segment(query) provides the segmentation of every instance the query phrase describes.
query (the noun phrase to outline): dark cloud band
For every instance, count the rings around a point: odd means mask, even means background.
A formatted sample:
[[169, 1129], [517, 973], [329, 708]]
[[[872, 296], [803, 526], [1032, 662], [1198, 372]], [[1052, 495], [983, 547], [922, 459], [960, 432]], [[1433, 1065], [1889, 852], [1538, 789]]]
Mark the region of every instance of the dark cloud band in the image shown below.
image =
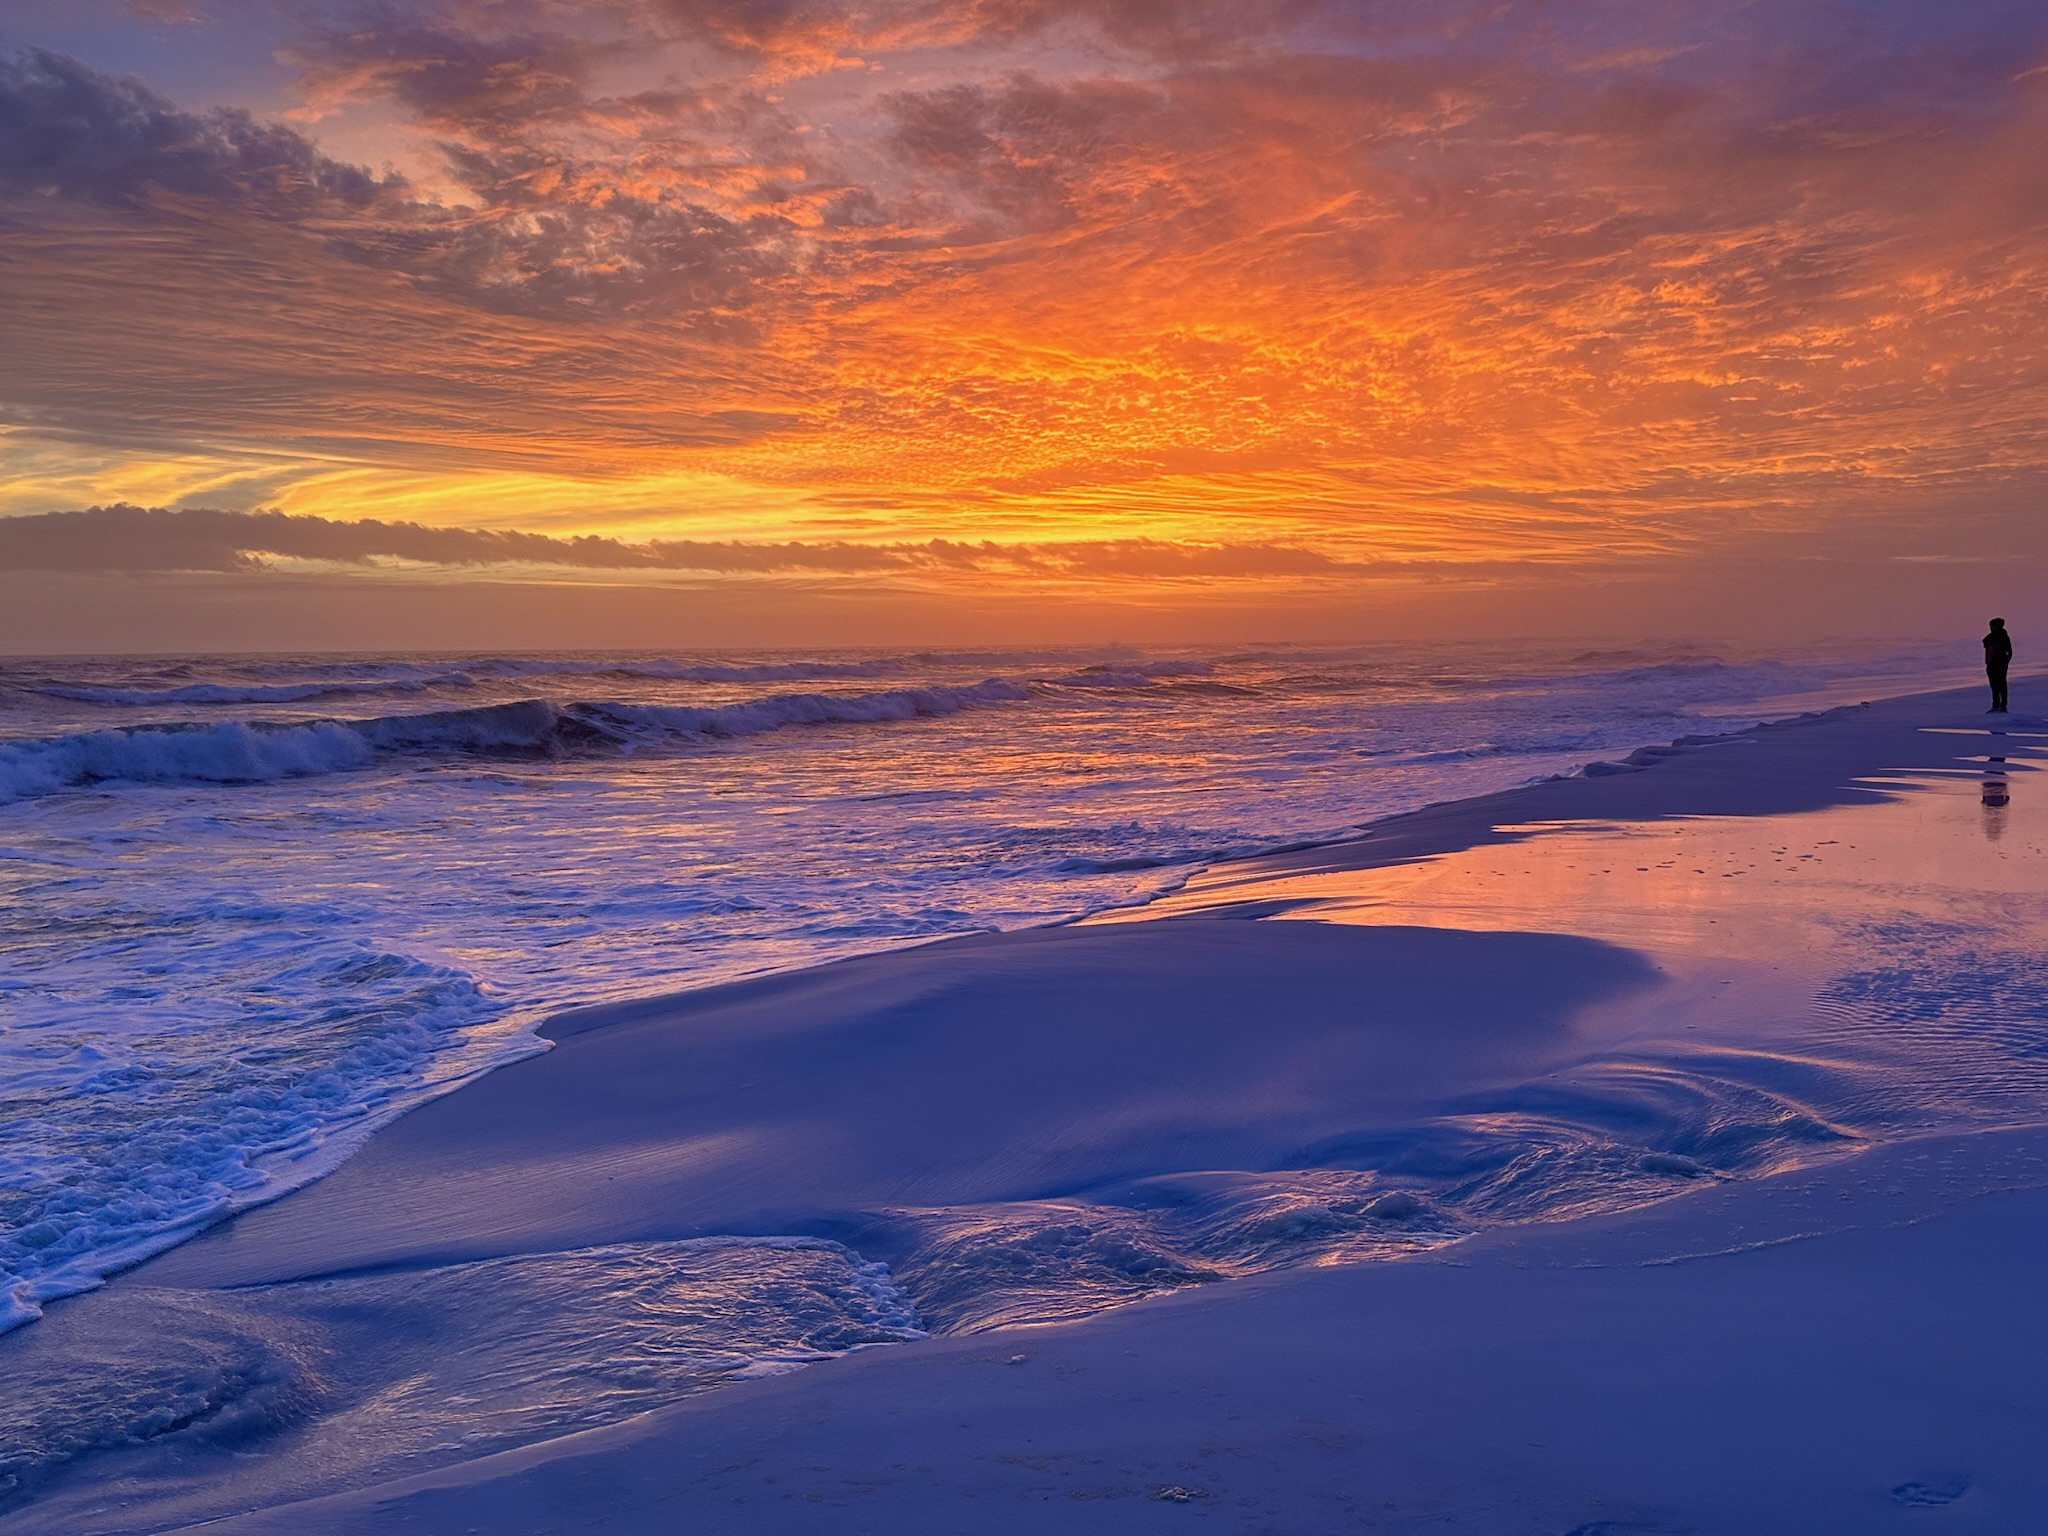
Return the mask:
[[1005, 545], [944, 540], [890, 544], [657, 540], [639, 543], [598, 536], [557, 537], [514, 531], [433, 528], [411, 522], [345, 521], [264, 511], [147, 508], [123, 504], [0, 519], [0, 571], [131, 572], [260, 572], [274, 558], [362, 566], [393, 561], [455, 570], [523, 566], [623, 572], [688, 572], [729, 574], [1023, 571], [1073, 575], [1234, 578], [1331, 574], [1360, 569], [1309, 550], [1270, 544], [1195, 545], [1144, 539]]

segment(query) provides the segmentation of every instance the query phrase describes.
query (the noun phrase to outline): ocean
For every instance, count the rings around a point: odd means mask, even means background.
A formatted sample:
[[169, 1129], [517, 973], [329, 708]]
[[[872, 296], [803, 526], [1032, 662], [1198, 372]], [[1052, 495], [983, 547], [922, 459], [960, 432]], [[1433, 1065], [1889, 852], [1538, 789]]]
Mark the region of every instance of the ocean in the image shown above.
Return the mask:
[[1211, 861], [1344, 836], [1390, 814], [1580, 770], [1633, 748], [1974, 676], [1974, 643], [1761, 655], [1478, 644], [1025, 651], [27, 658], [0, 663], [0, 1101], [0, 1330], [36, 1318], [43, 1304], [329, 1170], [378, 1123], [491, 1067], [544, 1048], [534, 1027], [559, 1008], [692, 987], [965, 932], [1042, 925], [1159, 896]]

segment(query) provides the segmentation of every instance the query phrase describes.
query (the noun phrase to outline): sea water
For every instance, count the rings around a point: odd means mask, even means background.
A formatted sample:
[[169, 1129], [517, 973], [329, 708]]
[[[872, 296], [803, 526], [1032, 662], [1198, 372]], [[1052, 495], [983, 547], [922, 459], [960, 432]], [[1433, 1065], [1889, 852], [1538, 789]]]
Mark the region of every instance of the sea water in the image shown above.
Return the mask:
[[36, 1317], [44, 1303], [329, 1169], [377, 1123], [492, 1066], [545, 1047], [532, 1031], [555, 1008], [690, 987], [958, 933], [1042, 924], [1159, 896], [1209, 861], [1345, 834], [1386, 815], [1564, 773], [1643, 744], [1737, 728], [1778, 714], [1963, 680], [1968, 646], [1771, 657], [1475, 645], [1156, 651], [729, 653], [20, 659], [0, 667], [0, 1331]]

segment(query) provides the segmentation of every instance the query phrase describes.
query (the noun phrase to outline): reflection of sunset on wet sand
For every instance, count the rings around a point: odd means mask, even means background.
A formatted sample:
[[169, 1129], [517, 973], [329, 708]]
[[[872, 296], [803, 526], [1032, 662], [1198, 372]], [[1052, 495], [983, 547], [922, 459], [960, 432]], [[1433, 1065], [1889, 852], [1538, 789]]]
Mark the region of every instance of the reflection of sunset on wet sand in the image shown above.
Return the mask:
[[[1705, 956], [1740, 954], [1780, 965], [1823, 952], [1855, 929], [1896, 917], [1937, 924], [2010, 913], [2025, 926], [2048, 917], [2020, 916], [2042, 892], [2036, 859], [2048, 851], [2048, 826], [2025, 798], [2014, 812], [2009, 774], [2029, 772], [2048, 746], [2048, 735], [2026, 745], [2016, 734], [2005, 758], [1948, 778], [1878, 780], [1897, 797], [1887, 802], [1764, 819], [1733, 817], [1604, 826], [1541, 823], [1498, 828], [1509, 840], [1409, 865], [1274, 876], [1269, 882], [1232, 881], [1211, 894], [1199, 883], [1146, 909], [1147, 914], [1200, 910], [1221, 903], [1274, 901], [1287, 904], [1280, 917], [1347, 923], [1394, 923], [1583, 933], [1616, 942]], [[1987, 854], [1984, 841], [2001, 841], [2010, 829], [2017, 841]]]

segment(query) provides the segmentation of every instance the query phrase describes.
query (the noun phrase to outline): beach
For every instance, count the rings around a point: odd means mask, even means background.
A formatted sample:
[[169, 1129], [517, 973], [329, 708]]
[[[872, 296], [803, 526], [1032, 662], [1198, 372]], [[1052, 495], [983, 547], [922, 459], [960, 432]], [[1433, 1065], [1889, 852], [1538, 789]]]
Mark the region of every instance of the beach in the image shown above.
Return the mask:
[[0, 1374], [22, 1385], [8, 1421], [10, 1530], [243, 1532], [1445, 1530], [1493, 1533], [2019, 1531], [2048, 1501], [2048, 1328], [2039, 1311], [2048, 1209], [2048, 820], [2030, 777], [2048, 742], [2037, 680], [2020, 679], [2013, 716], [1985, 717], [1978, 691], [1918, 694], [1640, 750], [1560, 778], [1394, 816], [1354, 840], [1218, 864], [1147, 905], [555, 1014], [539, 1031], [553, 1045], [392, 1119], [326, 1178], [220, 1224], [0, 1339]]
[[0, 20], [0, 1536], [1108, 1536], [1202, 1529], [1232, 1536], [2048, 1536], [2048, 328], [2048, 5], [1118, 0], [16, 1]]

